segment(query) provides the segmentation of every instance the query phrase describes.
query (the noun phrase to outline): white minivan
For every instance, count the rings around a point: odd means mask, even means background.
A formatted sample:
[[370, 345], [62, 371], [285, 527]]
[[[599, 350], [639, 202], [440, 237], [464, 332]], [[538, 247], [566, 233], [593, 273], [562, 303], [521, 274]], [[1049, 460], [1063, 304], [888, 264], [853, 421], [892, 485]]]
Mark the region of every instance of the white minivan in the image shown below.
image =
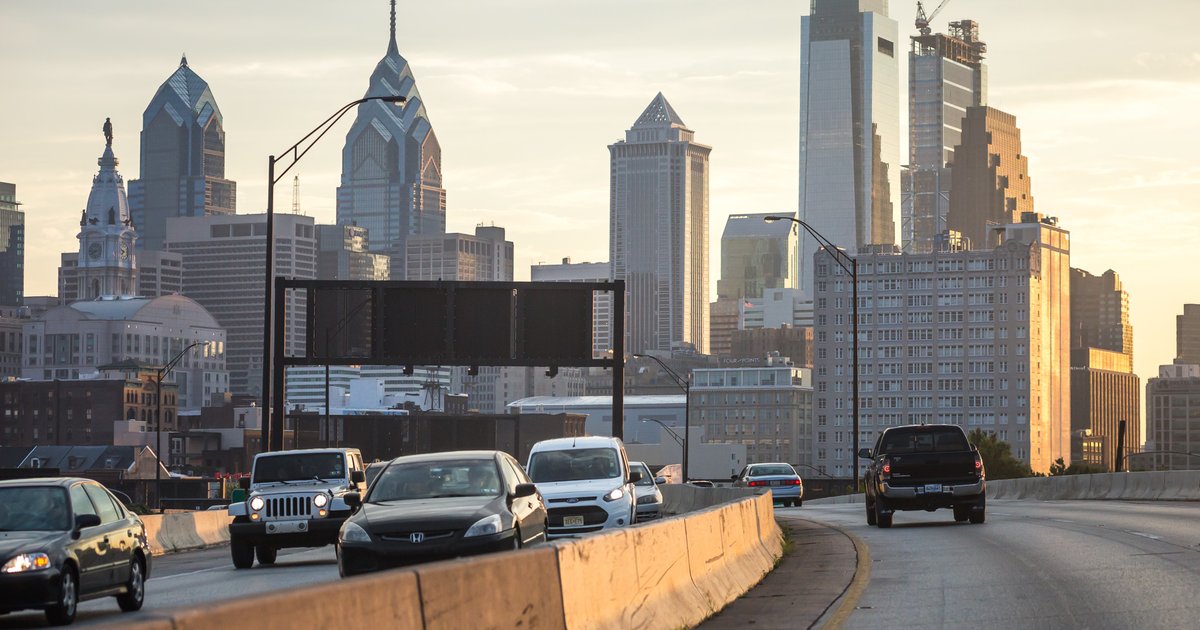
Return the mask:
[[573, 438], [560, 438], [541, 441], [532, 446], [526, 470], [545, 500], [548, 513], [548, 538], [580, 535], [633, 524], [636, 519], [636, 497], [634, 484], [643, 474], [630, 471], [628, 456], [621, 440], [613, 437], [589, 436]]

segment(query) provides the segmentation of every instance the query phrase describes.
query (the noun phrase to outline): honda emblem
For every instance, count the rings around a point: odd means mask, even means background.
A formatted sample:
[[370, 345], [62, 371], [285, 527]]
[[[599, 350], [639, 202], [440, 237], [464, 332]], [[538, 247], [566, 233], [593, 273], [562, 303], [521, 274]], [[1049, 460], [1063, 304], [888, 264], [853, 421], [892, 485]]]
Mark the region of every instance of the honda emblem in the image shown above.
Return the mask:
[[425, 534], [422, 532], [415, 532], [410, 534], [409, 538], [411, 543], [418, 544], [423, 542], [425, 538]]

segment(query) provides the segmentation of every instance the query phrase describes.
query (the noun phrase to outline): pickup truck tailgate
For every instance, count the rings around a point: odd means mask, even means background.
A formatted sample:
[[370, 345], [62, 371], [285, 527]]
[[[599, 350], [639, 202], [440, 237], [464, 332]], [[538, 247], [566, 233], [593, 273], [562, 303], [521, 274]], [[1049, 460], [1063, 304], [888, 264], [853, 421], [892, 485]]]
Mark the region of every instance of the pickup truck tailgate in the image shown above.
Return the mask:
[[890, 462], [890, 482], [894, 485], [920, 485], [930, 483], [961, 483], [976, 481], [976, 454], [957, 427], [921, 426], [909, 427], [888, 433], [883, 451]]

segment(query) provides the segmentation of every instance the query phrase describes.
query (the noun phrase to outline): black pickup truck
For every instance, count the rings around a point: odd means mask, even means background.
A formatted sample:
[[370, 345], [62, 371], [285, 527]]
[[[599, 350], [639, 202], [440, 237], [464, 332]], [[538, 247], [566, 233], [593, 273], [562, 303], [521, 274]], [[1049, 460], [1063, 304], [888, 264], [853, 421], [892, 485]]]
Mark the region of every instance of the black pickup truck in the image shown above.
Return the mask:
[[891, 527], [895, 510], [925, 510], [931, 512], [940, 508], [952, 508], [956, 522], [969, 521], [974, 524], [985, 522], [986, 484], [982, 459], [977, 449], [969, 443], [963, 429], [956, 425], [910, 425], [885, 429], [878, 438], [874, 449], [860, 449], [858, 457], [872, 460], [865, 474], [866, 492], [865, 503], [868, 524], [884, 528]]

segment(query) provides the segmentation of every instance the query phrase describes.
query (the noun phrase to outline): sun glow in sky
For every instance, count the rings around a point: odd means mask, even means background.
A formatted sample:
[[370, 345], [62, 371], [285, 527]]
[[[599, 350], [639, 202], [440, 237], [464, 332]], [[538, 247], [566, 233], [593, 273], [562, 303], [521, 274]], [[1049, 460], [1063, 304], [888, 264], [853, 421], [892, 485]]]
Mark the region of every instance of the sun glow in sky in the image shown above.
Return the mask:
[[[797, 198], [800, 18], [809, 8], [803, 0], [443, 0], [420, 3], [399, 2], [398, 45], [413, 71], [442, 146], [449, 230], [471, 232], [478, 222], [504, 226], [516, 246], [518, 280], [528, 278], [530, 264], [570, 257], [577, 262], [608, 260], [608, 144], [619, 138], [660, 89], [703, 144], [713, 145], [710, 192], [712, 281], [719, 276], [719, 237], [728, 214], [796, 210]], [[198, 3], [114, 0], [102, 4], [8, 0], [0, 4], [0, 43], [0, 180], [15, 183], [27, 220], [26, 295], [54, 295], [59, 253], [76, 250], [75, 229], [104, 143], [100, 125], [111, 116], [125, 181], [138, 177], [141, 113], [185, 52], [191, 68], [209, 83], [225, 118], [228, 178], [237, 181], [239, 213], [264, 211], [267, 156], [292, 144], [330, 113], [365, 92], [368, 77], [387, 46], [388, 9], [386, 0], [208, 0]], [[943, 32], [949, 20], [975, 19], [988, 46], [989, 104], [1016, 116], [1029, 162], [1036, 208], [1072, 232], [1072, 265], [1099, 274], [1110, 268], [1118, 271], [1132, 299], [1136, 370], [1144, 380], [1174, 357], [1174, 318], [1185, 302], [1199, 302], [1200, 236], [1200, 116], [1200, 1], [1174, 0], [1134, 3], [1123, 0], [953, 0], [932, 25]], [[332, 223], [342, 141], [350, 123], [346, 121], [297, 165], [302, 212]], [[903, 34], [912, 34], [916, 2], [892, 0], [889, 7]], [[276, 209], [290, 209], [291, 186], [279, 185]]]

